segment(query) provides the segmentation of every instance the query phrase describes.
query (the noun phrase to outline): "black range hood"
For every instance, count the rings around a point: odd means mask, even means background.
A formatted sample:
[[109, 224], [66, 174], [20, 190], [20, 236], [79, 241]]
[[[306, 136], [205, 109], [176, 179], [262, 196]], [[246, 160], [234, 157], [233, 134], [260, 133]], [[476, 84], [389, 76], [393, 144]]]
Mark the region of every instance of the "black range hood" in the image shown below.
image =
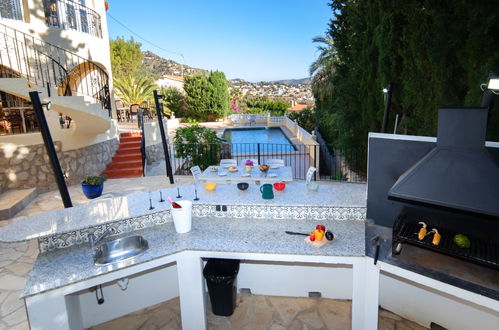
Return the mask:
[[487, 127], [488, 108], [443, 108], [439, 109], [438, 124], [437, 146], [399, 177], [388, 193], [389, 198], [409, 202], [422, 203], [492, 216], [499, 217], [499, 162], [488, 151], [485, 147], [485, 139]]

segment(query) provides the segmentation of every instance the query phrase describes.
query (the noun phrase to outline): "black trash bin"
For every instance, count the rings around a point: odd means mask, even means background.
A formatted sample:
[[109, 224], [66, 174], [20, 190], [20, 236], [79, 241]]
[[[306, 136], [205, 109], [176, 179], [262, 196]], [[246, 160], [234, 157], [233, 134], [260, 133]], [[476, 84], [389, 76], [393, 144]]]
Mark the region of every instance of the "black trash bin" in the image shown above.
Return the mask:
[[240, 260], [224, 259], [209, 259], [204, 267], [203, 274], [207, 283], [213, 314], [221, 316], [228, 316], [232, 315], [236, 306], [237, 282], [237, 275], [239, 270]]

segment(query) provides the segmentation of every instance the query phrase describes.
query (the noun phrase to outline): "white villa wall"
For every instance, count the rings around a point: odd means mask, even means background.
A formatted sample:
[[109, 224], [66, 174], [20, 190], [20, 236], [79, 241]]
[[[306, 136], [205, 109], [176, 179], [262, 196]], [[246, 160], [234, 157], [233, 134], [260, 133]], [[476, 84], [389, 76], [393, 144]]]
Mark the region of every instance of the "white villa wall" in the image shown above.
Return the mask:
[[24, 5], [25, 21], [11, 20], [0, 20], [1, 23], [34, 37], [72, 52], [84, 58], [98, 63], [102, 65], [110, 76], [110, 83], [112, 83], [110, 56], [110, 51], [105, 6], [103, 0], [86, 0], [86, 7], [94, 10], [101, 16], [102, 38], [92, 36], [90, 34], [68, 29], [62, 29], [55, 27], [50, 27], [46, 25], [43, 3], [41, 0], [23, 0]]

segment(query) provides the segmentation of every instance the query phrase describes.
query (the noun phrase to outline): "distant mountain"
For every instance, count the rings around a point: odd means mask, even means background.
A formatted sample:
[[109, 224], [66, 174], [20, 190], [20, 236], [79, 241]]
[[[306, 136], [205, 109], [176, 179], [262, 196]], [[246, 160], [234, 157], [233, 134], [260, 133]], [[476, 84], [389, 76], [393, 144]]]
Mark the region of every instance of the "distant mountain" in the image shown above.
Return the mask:
[[[146, 50], [143, 54], [144, 55], [143, 59], [144, 65], [154, 73], [160, 77], [167, 75], [181, 76], [182, 72], [182, 65], [172, 60], [166, 59], [159, 56], [154, 53]], [[191, 66], [183, 65], [183, 75], [209, 74], [208, 70], [190, 67]]]
[[272, 83], [278, 83], [290, 85], [309, 84], [311, 84], [311, 79], [309, 78], [303, 78], [301, 79], [294, 79], [282, 80], [272, 81]]

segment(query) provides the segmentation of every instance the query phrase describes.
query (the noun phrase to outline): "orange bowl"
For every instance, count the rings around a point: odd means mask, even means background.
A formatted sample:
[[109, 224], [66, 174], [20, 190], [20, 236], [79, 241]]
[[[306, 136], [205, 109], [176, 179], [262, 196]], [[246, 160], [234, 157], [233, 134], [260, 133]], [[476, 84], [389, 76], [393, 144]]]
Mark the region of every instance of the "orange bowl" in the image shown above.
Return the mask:
[[284, 189], [286, 186], [287, 185], [283, 182], [276, 182], [278, 183], [274, 183], [274, 185], [273, 185], [276, 190], [280, 191], [284, 190]]

